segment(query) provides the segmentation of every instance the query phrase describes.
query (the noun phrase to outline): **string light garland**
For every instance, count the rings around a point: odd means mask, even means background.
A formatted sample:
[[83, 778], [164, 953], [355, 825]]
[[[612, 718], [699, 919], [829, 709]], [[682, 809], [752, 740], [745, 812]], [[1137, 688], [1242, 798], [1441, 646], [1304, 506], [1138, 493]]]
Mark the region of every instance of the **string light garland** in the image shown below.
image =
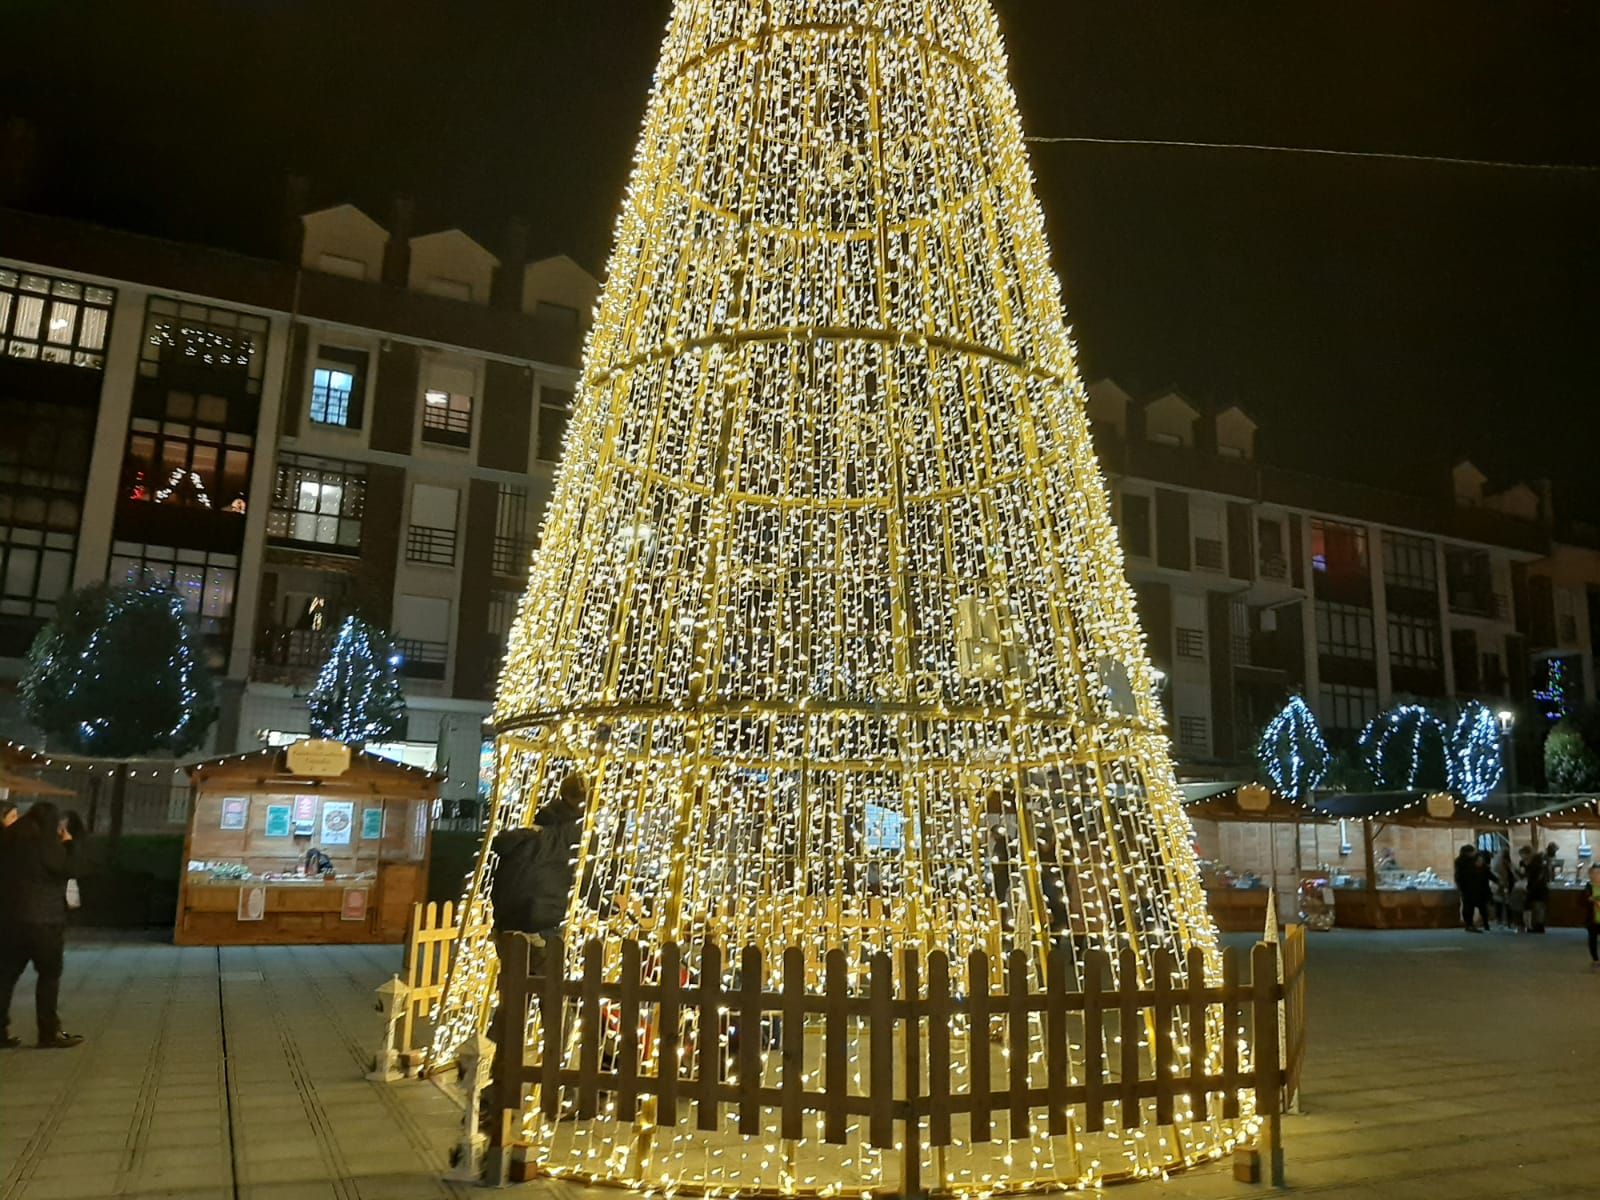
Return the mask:
[[[1157, 954], [1198, 951], [1213, 982], [1221, 966], [1101, 473], [995, 19], [987, 0], [678, 0], [669, 25], [554, 491], [500, 681], [492, 823], [462, 903], [462, 934], [436, 1022], [436, 1061], [486, 1025], [495, 967], [489, 938], [494, 833], [527, 824], [575, 769], [592, 781], [578, 892], [567, 920], [570, 973], [584, 939], [640, 940], [648, 964], [663, 943], [761, 945], [774, 987], [788, 946], [802, 948], [808, 985], [818, 983], [826, 949], [845, 947], [854, 983], [875, 951], [1026, 952], [1038, 967], [1055, 942], [1082, 952], [1133, 950], [1137, 985], [1147, 986]], [[860, 1143], [819, 1177], [789, 1177], [770, 1139], [719, 1139], [683, 1128], [659, 1131], [649, 1168], [603, 1125], [591, 1130], [530, 1129], [541, 1170], [644, 1187], [868, 1194], [882, 1186], [881, 1155]], [[991, 1192], [1160, 1171], [1232, 1144], [1239, 1134], [1197, 1121], [1183, 1132], [1127, 1129], [1064, 1161], [1024, 1136], [943, 1181], [953, 1191]]]
[[406, 703], [396, 667], [397, 656], [386, 633], [357, 616], [346, 617], [307, 701], [312, 735], [358, 746], [399, 736], [405, 731]]
[[1294, 695], [1264, 729], [1256, 749], [1257, 761], [1278, 795], [1291, 800], [1310, 794], [1326, 777], [1333, 759], [1314, 714], [1300, 695]]

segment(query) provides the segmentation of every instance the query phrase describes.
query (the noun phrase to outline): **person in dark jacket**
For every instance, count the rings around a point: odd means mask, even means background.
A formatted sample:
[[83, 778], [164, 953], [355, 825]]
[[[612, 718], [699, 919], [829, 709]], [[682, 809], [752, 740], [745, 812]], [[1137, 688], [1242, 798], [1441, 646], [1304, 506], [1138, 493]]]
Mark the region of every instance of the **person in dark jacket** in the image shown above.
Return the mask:
[[587, 781], [575, 771], [562, 781], [558, 799], [538, 811], [532, 827], [501, 832], [490, 845], [498, 859], [491, 896], [497, 932], [513, 931], [544, 936], [556, 934], [564, 921], [574, 885], [577, 853], [588, 795]]
[[1534, 850], [1528, 857], [1526, 868], [1527, 905], [1526, 916], [1529, 933], [1546, 933], [1545, 924], [1549, 893], [1549, 876], [1546, 856]]
[[[1482, 932], [1488, 928], [1489, 920], [1485, 887], [1486, 881], [1480, 872], [1479, 854], [1475, 846], [1463, 843], [1454, 864], [1454, 880], [1460, 893], [1463, 925], [1467, 932]], [[1475, 918], [1480, 909], [1483, 913], [1484, 923], [1482, 930], [1476, 925]]]
[[72, 1048], [84, 1040], [62, 1030], [57, 1009], [64, 958], [64, 936], [67, 914], [66, 883], [75, 873], [76, 848], [55, 805], [40, 801], [0, 836], [0, 1040], [7, 1049], [21, 1044], [9, 1034], [9, 1012], [14, 989], [29, 962], [37, 974], [36, 1009], [38, 1044], [41, 1048]]

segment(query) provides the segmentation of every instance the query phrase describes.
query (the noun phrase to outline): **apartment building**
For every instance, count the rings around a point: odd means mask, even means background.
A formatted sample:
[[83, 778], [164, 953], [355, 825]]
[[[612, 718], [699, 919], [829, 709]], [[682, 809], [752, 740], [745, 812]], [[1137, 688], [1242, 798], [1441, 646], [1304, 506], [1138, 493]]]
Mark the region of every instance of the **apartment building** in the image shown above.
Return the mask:
[[1294, 690], [1307, 696], [1331, 741], [1350, 746], [1371, 717], [1394, 702], [1478, 698], [1499, 706], [1528, 694], [1529, 645], [1517, 611], [1532, 568], [1549, 554], [1548, 500], [1525, 483], [1491, 494], [1481, 473], [1468, 461], [1455, 467], [1450, 492], [1430, 500], [1282, 470], [1256, 460], [1256, 423], [1237, 405], [1210, 412], [1175, 389], [1137, 399], [1110, 379], [1087, 389], [1097, 450], [1109, 476], [1129, 576], [1136, 590], [1153, 659], [1165, 675], [1166, 703], [1182, 774], [1227, 778], [1248, 763], [1259, 731]]
[[[598, 290], [594, 279], [565, 257], [524, 263], [522, 230], [513, 230], [500, 258], [457, 229], [412, 236], [409, 205], [398, 203], [387, 228], [349, 204], [303, 215], [289, 223], [282, 260], [253, 259], [0, 208], [0, 510], [0, 681], [18, 678], [27, 646], [65, 589], [101, 580], [172, 584], [194, 613], [221, 686], [223, 715], [213, 733], [213, 752], [250, 749], [306, 730], [305, 695], [344, 614], [359, 610], [395, 632], [410, 710], [409, 731], [393, 752], [449, 771], [448, 798], [475, 795], [488, 705], [570, 409], [584, 335]], [[0, 733], [29, 738], [13, 695], [0, 693]]]

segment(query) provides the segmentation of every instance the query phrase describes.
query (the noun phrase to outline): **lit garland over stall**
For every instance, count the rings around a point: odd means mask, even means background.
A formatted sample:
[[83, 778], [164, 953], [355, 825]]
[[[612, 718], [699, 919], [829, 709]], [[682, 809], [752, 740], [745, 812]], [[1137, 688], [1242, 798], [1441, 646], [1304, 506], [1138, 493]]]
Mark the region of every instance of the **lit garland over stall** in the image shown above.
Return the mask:
[[[831, 946], [847, 950], [853, 977], [873, 951], [1026, 952], [1037, 968], [1053, 940], [1071, 951], [1131, 949], [1142, 981], [1160, 952], [1199, 950], [1212, 980], [1220, 964], [1100, 471], [996, 23], [986, 0], [678, 0], [665, 41], [553, 498], [500, 683], [493, 833], [527, 823], [574, 769], [593, 782], [580, 890], [566, 925], [572, 973], [583, 938], [603, 938], [612, 970], [622, 940], [640, 940], [648, 965], [661, 943], [761, 945], [774, 984], [785, 946], [803, 949], [809, 987]], [[651, 1187], [869, 1192], [881, 1183], [865, 1150], [846, 1181], [782, 1184], [772, 1140], [663, 1129], [649, 1170], [600, 1134], [567, 1137], [542, 1124], [531, 1132], [543, 1169]], [[956, 1190], [1000, 1191], [1120, 1173], [1153, 1173], [1232, 1146], [1234, 1133], [1197, 1121], [1190, 1133], [1111, 1137], [1090, 1170], [1002, 1147], [984, 1176], [945, 1181]], [[495, 860], [486, 848], [467, 888], [461, 944], [439, 1014], [436, 1055], [444, 1059], [485, 1024], [494, 972], [487, 903]]]

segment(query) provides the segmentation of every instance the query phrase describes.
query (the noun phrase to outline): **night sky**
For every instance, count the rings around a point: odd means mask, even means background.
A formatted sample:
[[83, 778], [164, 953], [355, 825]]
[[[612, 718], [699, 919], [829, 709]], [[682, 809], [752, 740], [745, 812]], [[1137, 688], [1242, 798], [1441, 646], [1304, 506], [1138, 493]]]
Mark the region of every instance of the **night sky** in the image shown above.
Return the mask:
[[[1405, 490], [1443, 492], [1450, 462], [1469, 454], [1501, 485], [1521, 477], [1553, 476], [1561, 515], [1600, 519], [1596, 353], [1600, 345], [1600, 172], [1549, 172], [1177, 148], [1067, 144], [1033, 148], [1041, 192], [1088, 377], [1112, 374], [1137, 390], [1174, 383], [1199, 400], [1241, 402], [1262, 423], [1262, 454], [1278, 462]], [[384, 222], [395, 191], [416, 197], [419, 232], [458, 224], [497, 250], [509, 216], [530, 221], [534, 254], [568, 252], [597, 272], [604, 263], [668, 0], [0, 0], [0, 115], [25, 115], [38, 125], [44, 178], [33, 207], [150, 233], [270, 254], [286, 170], [310, 175], [314, 205], [353, 201]], [[1592, 0], [1251, 0], [998, 0], [1027, 132], [1047, 136], [1241, 142], [1600, 166], [1600, 4]]]

